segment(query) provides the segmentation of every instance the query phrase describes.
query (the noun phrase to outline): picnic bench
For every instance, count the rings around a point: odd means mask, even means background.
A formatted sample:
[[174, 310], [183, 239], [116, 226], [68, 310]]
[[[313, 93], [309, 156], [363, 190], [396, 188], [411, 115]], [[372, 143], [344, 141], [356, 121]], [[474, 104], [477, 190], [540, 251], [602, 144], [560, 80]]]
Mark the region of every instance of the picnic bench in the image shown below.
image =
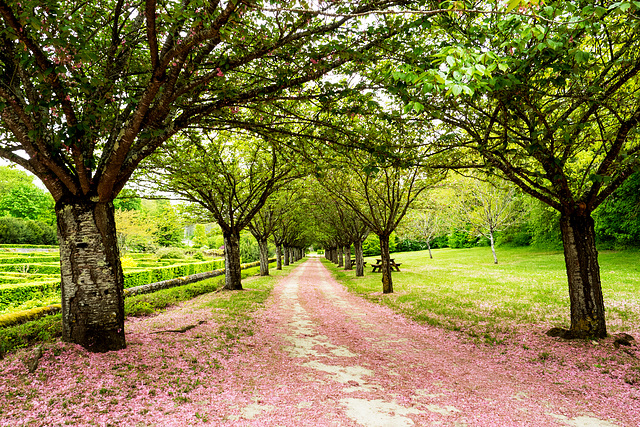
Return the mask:
[[[356, 261], [357, 260], [353, 259], [351, 261], [351, 267], [354, 267], [356, 265]], [[365, 262], [363, 262], [363, 264], [365, 267], [367, 263]]]
[[[382, 264], [382, 260], [380, 259], [376, 259], [376, 263], [375, 264], [371, 264], [373, 268], [371, 272], [381, 272]], [[400, 270], [399, 268], [402, 263], [396, 263], [394, 259], [390, 259], [390, 264], [392, 272], [394, 268], [398, 273]]]

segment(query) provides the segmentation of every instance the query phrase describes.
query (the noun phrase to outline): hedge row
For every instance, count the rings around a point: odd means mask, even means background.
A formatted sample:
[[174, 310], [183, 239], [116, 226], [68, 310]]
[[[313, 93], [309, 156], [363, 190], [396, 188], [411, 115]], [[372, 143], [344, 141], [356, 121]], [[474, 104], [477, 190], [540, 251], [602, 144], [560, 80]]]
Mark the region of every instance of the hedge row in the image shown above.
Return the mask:
[[[178, 264], [169, 266], [129, 271], [124, 273], [124, 287], [128, 288], [199, 273], [224, 268], [224, 260], [221, 259], [187, 264]], [[0, 285], [0, 310], [11, 304], [20, 303], [34, 299], [38, 299], [53, 292], [60, 292], [60, 278], [55, 279], [28, 283], [17, 283]], [[39, 274], [45, 272], [38, 270]], [[59, 275], [59, 266], [57, 272]]]
[[[125, 289], [124, 294], [125, 297], [153, 292], [160, 290], [184, 285], [217, 276], [224, 275], [224, 268], [200, 272], [184, 277], [179, 277], [154, 283], [150, 283]], [[22, 311], [0, 315], [0, 327], [6, 327], [26, 322], [44, 316], [57, 313], [62, 309], [58, 303], [47, 307], [39, 307]], [[259, 266], [259, 261], [250, 263], [242, 264], [241, 268], [245, 269]], [[224, 265], [224, 260], [217, 260], [198, 263], [199, 265], [215, 263]], [[269, 260], [270, 263], [275, 262], [275, 258]], [[202, 268], [197, 266], [195, 269]]]
[[43, 263], [55, 262], [59, 262], [59, 255], [51, 255], [49, 256], [40, 254], [37, 256], [25, 256], [23, 253], [18, 256], [14, 254], [10, 254], [10, 256], [2, 256], [0, 253], [0, 264], [27, 264], [45, 262]]

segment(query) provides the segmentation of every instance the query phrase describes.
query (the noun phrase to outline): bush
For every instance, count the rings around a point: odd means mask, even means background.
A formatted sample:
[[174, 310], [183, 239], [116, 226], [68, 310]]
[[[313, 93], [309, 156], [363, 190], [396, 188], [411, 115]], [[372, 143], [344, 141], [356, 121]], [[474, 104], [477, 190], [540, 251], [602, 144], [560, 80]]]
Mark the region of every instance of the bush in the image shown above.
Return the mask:
[[55, 229], [44, 222], [19, 218], [7, 217], [0, 217], [0, 243], [5, 244], [19, 244], [42, 245], [50, 245], [57, 244], [57, 234]]
[[182, 259], [186, 257], [183, 250], [179, 248], [173, 247], [160, 247], [155, 253], [159, 259]]
[[[374, 234], [370, 234], [363, 243], [363, 256], [376, 256], [381, 254], [380, 247], [379, 237]], [[393, 232], [390, 237], [389, 242], [389, 252], [397, 252], [396, 243], [397, 238], [395, 232]]]
[[448, 246], [452, 248], [467, 248], [475, 246], [478, 243], [479, 239], [478, 237], [474, 236], [465, 230], [459, 229], [453, 229], [451, 233], [448, 237]]

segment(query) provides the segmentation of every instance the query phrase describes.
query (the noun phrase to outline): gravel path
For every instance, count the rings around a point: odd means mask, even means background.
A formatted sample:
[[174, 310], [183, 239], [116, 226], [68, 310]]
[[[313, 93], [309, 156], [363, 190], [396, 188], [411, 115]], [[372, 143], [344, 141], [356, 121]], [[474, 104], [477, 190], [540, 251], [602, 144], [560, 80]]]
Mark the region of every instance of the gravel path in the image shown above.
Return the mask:
[[[214, 299], [229, 297], [225, 293], [205, 295], [152, 317], [127, 320], [127, 349], [95, 355], [75, 345], [60, 343], [46, 350], [35, 373], [27, 372], [28, 351], [0, 360], [0, 426], [57, 426], [61, 425], [138, 426], [256, 426], [335, 427], [348, 426], [387, 427], [430, 426], [582, 426], [591, 427], [640, 426], [640, 387], [609, 379], [595, 370], [576, 371], [573, 361], [553, 365], [520, 358], [517, 347], [478, 347], [456, 333], [419, 325], [389, 310], [347, 292], [331, 275], [318, 258], [307, 259], [278, 281], [264, 309], [255, 313], [255, 335], [245, 336], [239, 344], [225, 344], [223, 331], [228, 326], [209, 305]], [[187, 325], [198, 325], [183, 333], [156, 333], [160, 330], [183, 328]]]

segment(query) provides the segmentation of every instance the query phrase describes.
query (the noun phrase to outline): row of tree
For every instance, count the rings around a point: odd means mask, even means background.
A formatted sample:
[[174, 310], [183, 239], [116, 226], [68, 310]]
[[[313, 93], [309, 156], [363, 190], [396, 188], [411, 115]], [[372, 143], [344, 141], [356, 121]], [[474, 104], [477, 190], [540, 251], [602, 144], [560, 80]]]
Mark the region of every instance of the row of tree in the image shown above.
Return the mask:
[[[114, 216], [114, 200], [137, 170], [141, 181], [158, 190], [168, 189], [197, 204], [220, 225], [224, 235], [228, 288], [238, 288], [238, 235], [270, 204], [278, 218], [293, 217], [292, 225], [277, 228], [282, 247], [301, 248], [306, 241], [301, 198], [269, 203], [269, 197], [301, 176], [316, 176], [329, 195], [381, 239], [384, 292], [392, 291], [387, 242], [414, 199], [454, 170], [482, 169], [486, 178], [497, 175], [559, 212], [571, 300], [571, 337], [605, 336], [606, 330], [592, 214], [638, 167], [640, 105], [637, 74], [640, 69], [637, 6], [634, 2], [530, 1], [443, 2], [388, 0], [321, 2], [302, 9], [278, 0], [211, 2], [159, 2], [25, 0], [0, 2], [0, 155], [39, 176], [55, 201], [61, 252], [63, 338], [99, 352], [125, 347], [122, 278]], [[233, 175], [214, 174], [221, 164]]]

